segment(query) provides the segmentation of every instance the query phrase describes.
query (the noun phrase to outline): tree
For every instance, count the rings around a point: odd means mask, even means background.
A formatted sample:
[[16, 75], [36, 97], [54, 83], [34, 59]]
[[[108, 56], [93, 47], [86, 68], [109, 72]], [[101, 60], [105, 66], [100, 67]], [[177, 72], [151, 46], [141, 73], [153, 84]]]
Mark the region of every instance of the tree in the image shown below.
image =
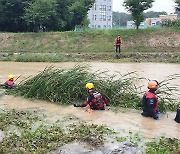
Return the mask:
[[180, 11], [175, 11], [175, 14], [179, 15], [177, 16], [180, 17]]
[[56, 13], [55, 4], [54, 0], [38, 0], [33, 3], [31, 3], [30, 2], [29, 7], [26, 8], [25, 11], [24, 17], [23, 17], [27, 23], [33, 27], [33, 31], [37, 31], [42, 30], [44, 31], [45, 29], [48, 30], [52, 30], [57, 28], [57, 26], [54, 26], [57, 24]]
[[121, 12], [113, 12], [113, 16], [112, 23], [113, 21], [113, 26], [118, 27], [122, 26], [126, 26], [127, 25], [127, 21], [132, 20], [131, 14], [129, 14]]
[[35, 1], [33, 0], [0, 0], [0, 31], [8, 31], [12, 32], [25, 31], [27, 30], [27, 25], [24, 19], [22, 19], [22, 17], [24, 13], [24, 8], [29, 4], [27, 3]]
[[40, 0], [0, 0], [0, 31], [22, 32], [23, 31], [37, 31], [42, 28], [43, 28], [49, 31], [59, 31], [72, 30], [76, 27], [75, 26], [80, 24], [83, 22], [87, 21], [87, 13], [88, 11], [92, 6], [95, 1], [96, 0]]
[[155, 18], [160, 16], [158, 15], [167, 15], [167, 12], [164, 11], [160, 12], [149, 11], [149, 12], [144, 13], [144, 17], [147, 18]]
[[33, 3], [32, 2], [26, 10], [24, 17], [24, 18], [28, 23], [29, 25], [33, 25], [34, 29], [38, 30], [41, 27], [45, 27], [47, 31], [48, 30], [57, 30], [61, 31], [72, 30], [74, 29], [76, 25], [80, 25], [86, 18], [88, 10], [91, 8], [95, 0], [78, 0], [80, 1], [74, 0], [38, 0]]
[[70, 19], [66, 27], [66, 30], [72, 30], [76, 25], [80, 25], [83, 21], [84, 19], [85, 21], [85, 17], [86, 17], [89, 10], [92, 6], [94, 4], [95, 0], [71, 0], [71, 3], [69, 7], [69, 19]]
[[176, 8], [177, 11], [180, 11], [180, 0], [175, 0], [176, 5], [177, 4], [175, 8]]
[[144, 19], [143, 11], [149, 9], [147, 8], [151, 8], [152, 6], [152, 2], [153, 4], [154, 0], [125, 0], [123, 4], [128, 11], [132, 14], [132, 17], [135, 23], [136, 27], [136, 29], [138, 29], [140, 24]]

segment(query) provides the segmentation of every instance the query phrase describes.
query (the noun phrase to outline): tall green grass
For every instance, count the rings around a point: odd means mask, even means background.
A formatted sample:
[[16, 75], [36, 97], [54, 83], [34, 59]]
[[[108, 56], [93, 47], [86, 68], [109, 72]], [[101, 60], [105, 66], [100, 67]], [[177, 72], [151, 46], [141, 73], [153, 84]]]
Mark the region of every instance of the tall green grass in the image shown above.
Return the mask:
[[54, 69], [53, 67], [46, 68], [46, 69], [32, 78], [26, 80], [20, 83], [15, 90], [15, 94], [21, 95], [27, 98], [32, 98], [41, 99], [53, 102], [57, 102], [60, 104], [72, 104], [72, 102], [76, 102], [86, 100], [87, 95], [87, 91], [85, 87], [85, 83], [91, 82], [95, 84], [95, 88], [108, 98], [111, 104], [112, 105], [117, 106], [128, 107], [139, 108], [141, 107], [140, 98], [137, 94], [137, 89], [133, 83], [136, 78], [130, 76], [134, 73], [131, 73], [120, 76], [117, 80], [117, 75], [113, 75], [108, 77], [101, 76], [107, 72], [97, 72], [94, 74], [89, 73], [86, 66], [80, 66], [78, 65], [73, 68], [69, 70]]
[[[45, 100], [53, 102], [56, 102], [60, 104], [71, 104], [75, 103], [82, 102], [86, 99], [87, 95], [87, 91], [85, 87], [85, 83], [91, 82], [95, 84], [95, 89], [107, 97], [110, 103], [110, 105], [128, 108], [140, 109], [142, 108], [141, 101], [142, 93], [140, 90], [141, 87], [136, 87], [137, 80], [143, 80], [143, 78], [137, 78], [135, 72], [131, 72], [124, 75], [117, 73], [113, 75], [108, 75], [108, 71], [98, 71], [94, 73], [87, 72], [88, 66], [77, 65], [73, 68], [68, 70], [60, 69], [55, 69], [53, 66], [46, 68], [41, 72], [35, 76], [27, 79], [21, 82], [13, 92], [17, 95], [23, 96], [27, 98], [32, 98]], [[171, 86], [170, 81], [176, 79], [174, 78], [180, 77], [179, 75], [168, 76], [168, 79], [159, 82], [159, 87], [157, 91], [157, 94], [159, 98], [159, 104], [161, 113], [169, 110], [175, 111], [178, 104], [178, 100], [174, 99], [173, 93], [178, 92], [176, 86]]]
[[172, 85], [171, 82], [171, 81], [175, 79], [180, 78], [180, 74], [172, 74], [174, 75], [170, 75], [165, 79], [159, 82], [159, 87], [157, 91], [156, 92], [158, 96], [159, 100], [159, 106], [161, 110], [162, 111], [166, 111], [168, 110], [175, 111], [178, 106], [180, 105], [180, 101], [177, 99], [180, 98], [180, 94], [177, 86], [176, 85]]

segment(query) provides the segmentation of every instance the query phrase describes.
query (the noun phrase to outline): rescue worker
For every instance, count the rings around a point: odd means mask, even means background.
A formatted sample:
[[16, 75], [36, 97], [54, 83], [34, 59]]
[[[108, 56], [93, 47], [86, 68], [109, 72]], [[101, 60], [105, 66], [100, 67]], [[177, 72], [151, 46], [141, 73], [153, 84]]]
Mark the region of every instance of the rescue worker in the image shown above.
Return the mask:
[[4, 84], [6, 89], [10, 89], [13, 88], [15, 83], [14, 82], [14, 75], [8, 75], [8, 80], [4, 83], [6, 84]]
[[86, 86], [88, 94], [87, 100], [82, 104], [74, 104], [74, 107], [86, 107], [88, 104], [90, 107], [90, 109], [95, 110], [105, 110], [105, 108], [104, 104], [106, 104], [106, 106], [109, 106], [108, 100], [97, 91], [95, 91], [94, 86], [94, 84], [92, 83], [87, 83]]
[[117, 50], [115, 50], [117, 54], [119, 51], [119, 54], [121, 50], [122, 40], [119, 34], [116, 39], [115, 37], [114, 44], [114, 48]]
[[175, 119], [174, 120], [178, 123], [180, 123], [180, 105], [177, 109], [177, 113]]
[[158, 82], [154, 80], [149, 82], [147, 87], [149, 90], [150, 91], [146, 92], [145, 93], [143, 96], [142, 100], [143, 112], [140, 114], [146, 117], [152, 117], [156, 120], [160, 120], [159, 119], [158, 115], [157, 115], [159, 111], [158, 110], [158, 99], [155, 93], [155, 92], [158, 88]]

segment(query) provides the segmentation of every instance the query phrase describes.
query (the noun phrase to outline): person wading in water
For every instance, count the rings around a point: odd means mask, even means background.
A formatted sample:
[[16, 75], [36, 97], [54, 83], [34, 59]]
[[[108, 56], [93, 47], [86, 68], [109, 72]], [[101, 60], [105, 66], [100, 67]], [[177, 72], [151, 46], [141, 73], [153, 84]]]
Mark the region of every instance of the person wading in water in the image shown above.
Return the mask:
[[82, 104], [74, 104], [74, 107], [87, 107], [85, 106], [89, 105], [91, 110], [105, 110], [105, 106], [104, 106], [106, 103], [106, 106], [109, 106], [108, 100], [97, 91], [94, 88], [94, 84], [92, 83], [88, 83], [87, 82], [86, 87], [88, 94], [87, 100]]
[[143, 94], [142, 102], [143, 112], [140, 114], [146, 117], [152, 117], [156, 120], [159, 120], [159, 118], [157, 114], [159, 113], [158, 108], [158, 99], [155, 93], [155, 92], [158, 88], [158, 82], [154, 80], [149, 82], [147, 88], [150, 90], [147, 92], [145, 92], [144, 96]]

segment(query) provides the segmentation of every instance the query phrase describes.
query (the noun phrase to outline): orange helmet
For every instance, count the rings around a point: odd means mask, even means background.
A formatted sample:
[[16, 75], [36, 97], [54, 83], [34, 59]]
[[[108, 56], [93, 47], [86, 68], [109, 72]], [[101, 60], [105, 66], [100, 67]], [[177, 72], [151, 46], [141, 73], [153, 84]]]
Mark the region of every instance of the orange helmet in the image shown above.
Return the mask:
[[154, 81], [150, 81], [148, 84], [147, 88], [150, 89], [154, 89], [155, 91], [158, 87], [158, 82]]

